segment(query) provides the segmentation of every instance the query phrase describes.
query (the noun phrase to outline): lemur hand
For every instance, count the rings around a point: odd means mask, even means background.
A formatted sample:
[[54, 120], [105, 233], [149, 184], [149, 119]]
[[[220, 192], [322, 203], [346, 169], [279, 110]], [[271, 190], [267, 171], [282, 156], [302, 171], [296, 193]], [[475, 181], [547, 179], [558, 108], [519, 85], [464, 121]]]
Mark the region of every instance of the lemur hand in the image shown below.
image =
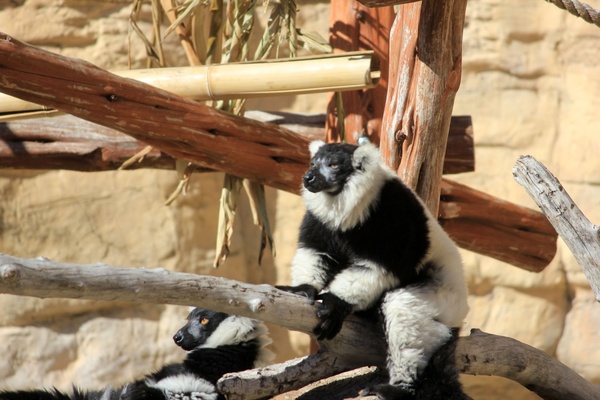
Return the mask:
[[339, 332], [345, 319], [352, 311], [352, 307], [349, 303], [330, 293], [322, 293], [317, 296], [317, 300], [321, 300], [317, 304], [317, 316], [321, 321], [313, 331], [318, 340], [331, 339], [335, 337]]

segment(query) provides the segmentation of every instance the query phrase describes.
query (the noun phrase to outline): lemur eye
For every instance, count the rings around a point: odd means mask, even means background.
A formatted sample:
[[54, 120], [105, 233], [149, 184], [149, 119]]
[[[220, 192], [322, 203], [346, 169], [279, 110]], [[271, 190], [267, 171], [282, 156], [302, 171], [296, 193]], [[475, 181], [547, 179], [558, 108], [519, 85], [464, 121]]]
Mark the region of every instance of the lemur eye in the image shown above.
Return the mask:
[[310, 166], [312, 169], [315, 165], [315, 163], [314, 162], [310, 162]]
[[201, 320], [201, 324], [204, 325], [206, 325], [209, 321], [209, 319], [208, 318], [204, 318]]
[[339, 164], [335, 163], [331, 163], [330, 165], [329, 163], [329, 167], [333, 169], [337, 169], [339, 168]]

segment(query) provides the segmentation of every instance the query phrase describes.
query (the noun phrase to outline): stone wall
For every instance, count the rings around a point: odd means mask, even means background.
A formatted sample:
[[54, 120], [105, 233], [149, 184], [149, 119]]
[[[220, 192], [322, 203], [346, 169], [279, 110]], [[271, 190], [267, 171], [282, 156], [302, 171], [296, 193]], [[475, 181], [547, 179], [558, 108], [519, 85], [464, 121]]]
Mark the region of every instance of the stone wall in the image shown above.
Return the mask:
[[[471, 0], [468, 4], [464, 42], [463, 81], [455, 102], [454, 115], [469, 114], [474, 120], [477, 171], [450, 178], [510, 201], [537, 208], [525, 192], [512, 178], [511, 170], [520, 154], [531, 154], [544, 163], [557, 177], [591, 221], [600, 221], [600, 138], [597, 131], [600, 102], [600, 76], [597, 65], [600, 54], [600, 30], [545, 2]], [[256, 232], [246, 203], [239, 209], [231, 259], [218, 270], [211, 269], [221, 174], [195, 175], [188, 194], [169, 207], [162, 205], [177, 184], [176, 174], [164, 171], [81, 173], [63, 171], [31, 172], [0, 170], [0, 252], [23, 257], [44, 256], [58, 261], [86, 263], [101, 262], [122, 266], [157, 267], [230, 277], [250, 282], [286, 282], [303, 206], [298, 196], [268, 190], [278, 254], [274, 261], [267, 255], [261, 267], [256, 266]], [[54, 386], [67, 390], [73, 382], [86, 388], [116, 385], [181, 357], [169, 339], [182, 322], [187, 310], [180, 307], [51, 299], [47, 300], [1, 295], [0, 308], [0, 388]], [[558, 255], [543, 273], [533, 274], [492, 259], [464, 252], [472, 308], [466, 327], [509, 336], [546, 351], [593, 382], [600, 383], [600, 323], [599, 310], [583, 274], [567, 248], [560, 241]], [[128, 60], [127, 36], [130, 1], [56, 0], [0, 1], [0, 30], [17, 38], [68, 56], [83, 58], [105, 68], [125, 68]], [[538, 398], [509, 380], [489, 377], [464, 377], [467, 388], [475, 399]], [[305, 112], [324, 112], [325, 96], [314, 96], [251, 101], [248, 108]], [[299, 26], [327, 34], [327, 2], [300, 3]], [[306, 338], [272, 326], [279, 361], [306, 352]], [[170, 65], [183, 65], [186, 60], [173, 39], [168, 51]], [[144, 48], [133, 38], [131, 58], [135, 67], [143, 66]], [[144, 20], [149, 20], [149, 10], [145, 8]], [[600, 2], [587, 2], [600, 9]]]

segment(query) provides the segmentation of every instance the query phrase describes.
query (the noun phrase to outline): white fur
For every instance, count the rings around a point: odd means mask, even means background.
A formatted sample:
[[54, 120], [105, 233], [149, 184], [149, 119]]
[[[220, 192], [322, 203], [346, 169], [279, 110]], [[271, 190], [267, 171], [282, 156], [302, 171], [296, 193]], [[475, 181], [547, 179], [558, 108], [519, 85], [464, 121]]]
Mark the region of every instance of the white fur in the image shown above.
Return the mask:
[[352, 262], [354, 264], [336, 275], [327, 290], [334, 293], [343, 300], [353, 305], [354, 310], [364, 310], [374, 305], [383, 293], [400, 284], [399, 279], [389, 272], [383, 267], [375, 263], [365, 260]]
[[418, 373], [422, 372], [434, 352], [451, 337], [450, 327], [435, 318], [439, 311], [435, 295], [435, 289], [429, 287], [415, 286], [410, 286], [391, 291], [385, 294], [381, 309], [384, 316], [386, 335], [388, 342], [388, 369], [391, 384], [406, 383], [414, 382]]
[[435, 291], [435, 300], [438, 311], [436, 318], [448, 326], [460, 328], [469, 310], [468, 301], [467, 303], [468, 291], [464, 276], [462, 259], [456, 245], [443, 230], [426, 208], [424, 208], [428, 216], [428, 220], [430, 247], [425, 259], [426, 262], [431, 261], [440, 266], [439, 273], [435, 278], [438, 284]]
[[315, 155], [319, 148], [325, 144], [325, 142], [318, 140], [314, 141], [312, 141], [309, 145], [309, 150], [311, 155], [311, 159]]
[[255, 362], [255, 367], [259, 366], [268, 365], [274, 357], [272, 353], [268, 350], [264, 348], [272, 342], [267, 333], [268, 331], [266, 327], [261, 321], [239, 316], [232, 315], [223, 320], [220, 324], [206, 341], [198, 348], [214, 348], [224, 345], [234, 345], [254, 339], [258, 339], [261, 347], [258, 359]]
[[315, 251], [314, 249], [299, 247], [296, 252], [292, 261], [292, 270], [291, 274], [292, 278], [292, 285], [296, 286], [304, 284], [309, 284], [316, 288], [319, 292], [323, 288], [327, 282], [327, 274], [321, 262], [321, 257], [329, 255]]
[[191, 393], [193, 398], [205, 400], [216, 400], [218, 396], [215, 386], [206, 380], [187, 374], [181, 374], [179, 375], [171, 376], [156, 382], [153, 380], [149, 379], [145, 382], [149, 386], [163, 391], [167, 397], [167, 398], [174, 397], [174, 394]]
[[[324, 192], [312, 193], [303, 187], [302, 194], [307, 208], [321, 221], [331, 229], [345, 231], [359, 224], [368, 218], [371, 206], [376, 200], [382, 187], [388, 179], [396, 177], [394, 173], [383, 163], [379, 152], [375, 145], [369, 143], [356, 148], [353, 157], [353, 163], [356, 167], [359, 163], [362, 170], [356, 170], [338, 195], [333, 196]], [[310, 144], [312, 153], [312, 147], [315, 142]]]

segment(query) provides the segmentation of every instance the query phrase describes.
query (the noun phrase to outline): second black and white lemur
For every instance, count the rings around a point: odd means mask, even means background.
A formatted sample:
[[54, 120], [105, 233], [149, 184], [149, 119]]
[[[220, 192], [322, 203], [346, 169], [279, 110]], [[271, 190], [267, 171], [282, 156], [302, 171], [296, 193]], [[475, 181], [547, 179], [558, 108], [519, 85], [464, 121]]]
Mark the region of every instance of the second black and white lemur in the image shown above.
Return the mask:
[[82, 391], [75, 389], [69, 394], [54, 390], [0, 391], [0, 400], [179, 400], [183, 399], [196, 400], [221, 400], [225, 398], [216, 391], [216, 381], [225, 374], [267, 365], [271, 360], [273, 354], [265, 348], [270, 342], [266, 326], [260, 321], [199, 308], [195, 308], [188, 314], [188, 321], [173, 337], [176, 344], [188, 352], [183, 362], [167, 365], [156, 372], [150, 374], [139, 380], [117, 389], [108, 388], [98, 391]]
[[452, 356], [441, 356], [448, 365], [430, 365], [431, 358], [440, 350], [451, 350], [459, 330], [468, 311], [467, 294], [461, 258], [455, 245], [414, 192], [409, 188], [383, 163], [379, 151], [374, 145], [328, 144], [318, 141], [310, 144], [311, 159], [310, 167], [303, 178], [302, 195], [305, 201], [306, 212], [301, 226], [297, 251], [292, 262], [292, 286], [281, 289], [303, 294], [315, 300], [320, 321], [314, 331], [319, 340], [331, 339], [337, 335], [346, 316], [352, 312], [370, 310], [380, 314], [387, 344], [387, 367], [389, 383], [367, 388], [363, 394], [375, 394], [381, 399], [465, 399]]

